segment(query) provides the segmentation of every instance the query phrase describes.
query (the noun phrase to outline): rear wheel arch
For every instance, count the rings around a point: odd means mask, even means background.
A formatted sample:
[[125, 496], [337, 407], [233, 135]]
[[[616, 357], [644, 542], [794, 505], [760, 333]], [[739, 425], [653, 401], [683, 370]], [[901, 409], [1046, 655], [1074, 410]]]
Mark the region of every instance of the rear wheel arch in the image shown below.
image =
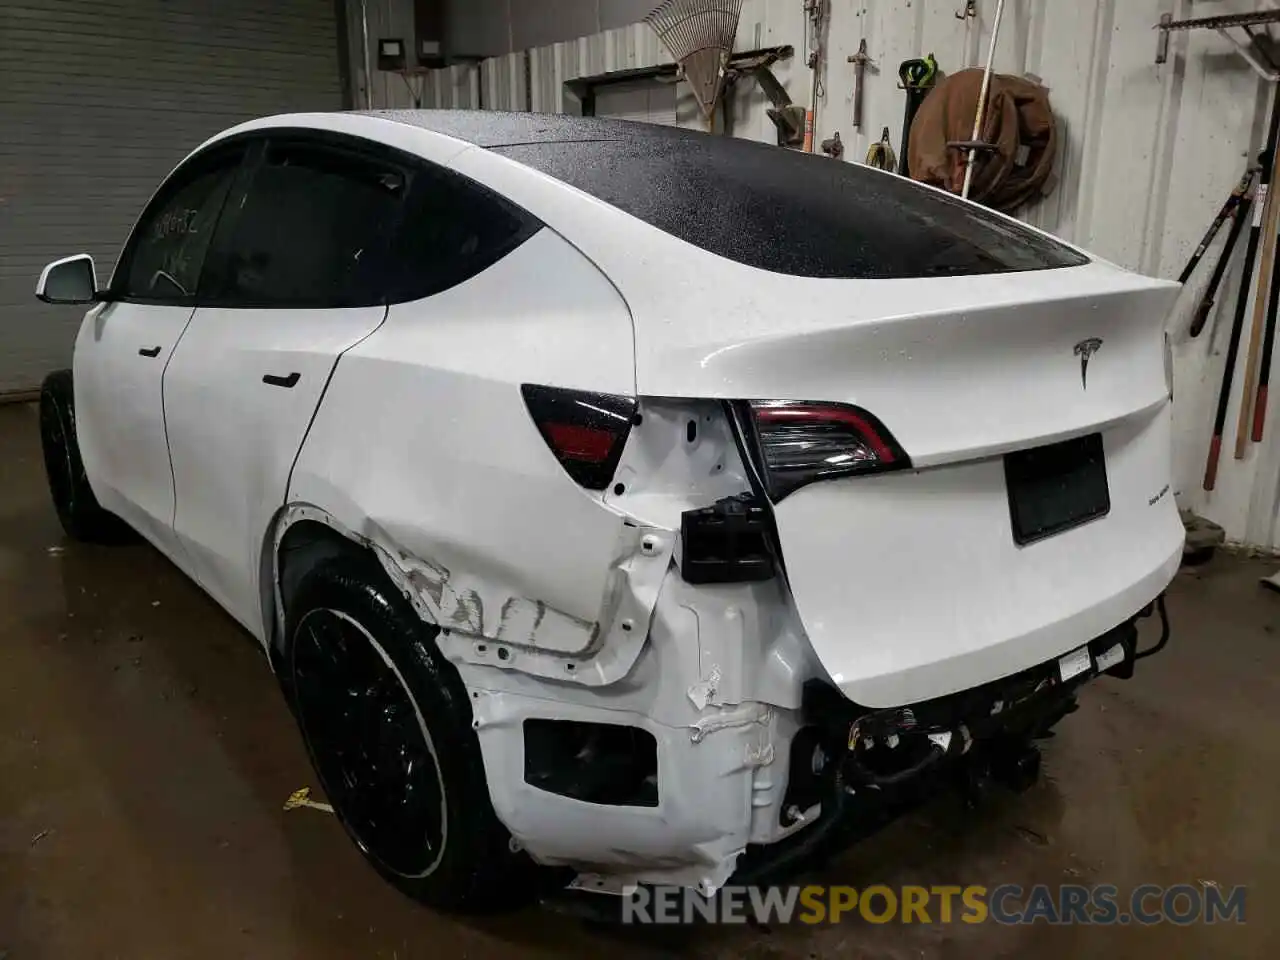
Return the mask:
[[274, 668], [278, 669], [285, 642], [285, 614], [289, 603], [306, 574], [326, 560], [340, 556], [352, 556], [366, 560], [375, 576], [382, 572], [375, 549], [352, 533], [324, 509], [307, 504], [290, 504], [278, 510], [264, 538], [260, 563], [260, 596], [265, 634], [264, 643]]
[[566, 878], [540, 869], [514, 844], [492, 808], [468, 692], [454, 666], [434, 646], [435, 623], [421, 617], [383, 563], [380, 548], [356, 534], [319, 508], [296, 504], [281, 510], [264, 545], [265, 583], [263, 604], [268, 604], [269, 655], [327, 793], [334, 784], [323, 780], [325, 755], [312, 740], [305, 718], [325, 715], [307, 712], [303, 686], [297, 686], [301, 652], [308, 649], [302, 633], [313, 614], [343, 619], [362, 631], [396, 675], [419, 713], [446, 801], [442, 804], [441, 853], [425, 874], [401, 874], [371, 846], [350, 806], [339, 810], [345, 827], [378, 871], [402, 891], [429, 904], [466, 911], [485, 910], [523, 904], [543, 882], [556, 885]]

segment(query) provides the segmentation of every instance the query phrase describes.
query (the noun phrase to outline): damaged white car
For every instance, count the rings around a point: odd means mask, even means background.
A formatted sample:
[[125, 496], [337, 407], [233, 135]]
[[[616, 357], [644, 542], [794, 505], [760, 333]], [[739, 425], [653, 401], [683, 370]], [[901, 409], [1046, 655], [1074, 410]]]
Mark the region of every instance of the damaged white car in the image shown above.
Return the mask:
[[1039, 766], [1032, 741], [1073, 708], [1077, 686], [1101, 674], [1129, 675], [1138, 657], [1137, 619], [1154, 611], [1179, 562], [1184, 534], [1170, 491], [1170, 407], [1163, 324], [1177, 286], [1124, 272], [1015, 221], [886, 173], [738, 140], [642, 124], [517, 114], [416, 111], [283, 116], [243, 124], [205, 143], [179, 165], [144, 210], [104, 291], [84, 254], [49, 265], [36, 292], [49, 303], [89, 303], [69, 370], [49, 375], [40, 408], [49, 483], [68, 535], [105, 541], [136, 530], [260, 639], [290, 701], [323, 787], [352, 838], [382, 875], [416, 898], [450, 908], [479, 908], [527, 897], [540, 877], [599, 891], [652, 882], [713, 890], [791, 868], [813, 850], [829, 851], [943, 782], [1026, 784]]

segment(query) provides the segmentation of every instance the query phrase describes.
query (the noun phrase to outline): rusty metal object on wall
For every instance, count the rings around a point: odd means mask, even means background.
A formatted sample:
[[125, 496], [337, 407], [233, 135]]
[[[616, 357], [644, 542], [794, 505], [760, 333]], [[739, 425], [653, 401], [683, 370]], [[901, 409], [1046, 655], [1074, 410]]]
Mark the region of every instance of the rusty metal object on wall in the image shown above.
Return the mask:
[[755, 74], [760, 87], [772, 104], [765, 112], [777, 129], [777, 142], [779, 146], [799, 146], [803, 143], [806, 114], [805, 107], [793, 103], [788, 93], [766, 65], [757, 69]]
[[997, 209], [1011, 212], [1051, 190], [1057, 131], [1046, 88], [1030, 79], [1002, 74], [992, 75], [988, 107], [979, 138], [972, 141], [972, 125], [984, 71], [975, 68], [957, 72], [940, 80], [921, 106], [911, 126], [909, 165], [912, 178], [960, 194], [964, 180], [967, 152], [971, 147], [978, 150], [970, 198]]

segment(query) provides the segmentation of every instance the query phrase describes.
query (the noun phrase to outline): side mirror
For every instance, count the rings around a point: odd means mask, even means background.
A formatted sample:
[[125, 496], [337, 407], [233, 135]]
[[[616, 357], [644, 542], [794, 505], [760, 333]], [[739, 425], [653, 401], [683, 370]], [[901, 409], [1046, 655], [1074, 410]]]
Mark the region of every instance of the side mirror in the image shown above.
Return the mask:
[[52, 262], [43, 269], [37, 284], [36, 295], [41, 301], [54, 304], [89, 304], [98, 300], [95, 270], [92, 257], [86, 254], [79, 254]]

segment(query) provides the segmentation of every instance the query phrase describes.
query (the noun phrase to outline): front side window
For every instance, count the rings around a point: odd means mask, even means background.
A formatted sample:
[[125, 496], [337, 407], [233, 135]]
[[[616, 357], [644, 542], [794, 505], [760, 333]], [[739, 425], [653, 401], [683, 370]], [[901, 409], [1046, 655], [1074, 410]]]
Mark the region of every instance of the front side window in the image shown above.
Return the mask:
[[242, 151], [234, 150], [215, 156], [194, 159], [172, 176], [156, 195], [139, 221], [122, 256], [112, 293], [120, 299], [167, 303], [188, 303], [194, 298], [217, 222], [242, 157]]
[[207, 289], [207, 301], [226, 306], [293, 307], [351, 307], [385, 302], [386, 247], [409, 183], [405, 171], [344, 149], [319, 143], [271, 142], [261, 163], [252, 176], [245, 198], [219, 231], [219, 261]]

